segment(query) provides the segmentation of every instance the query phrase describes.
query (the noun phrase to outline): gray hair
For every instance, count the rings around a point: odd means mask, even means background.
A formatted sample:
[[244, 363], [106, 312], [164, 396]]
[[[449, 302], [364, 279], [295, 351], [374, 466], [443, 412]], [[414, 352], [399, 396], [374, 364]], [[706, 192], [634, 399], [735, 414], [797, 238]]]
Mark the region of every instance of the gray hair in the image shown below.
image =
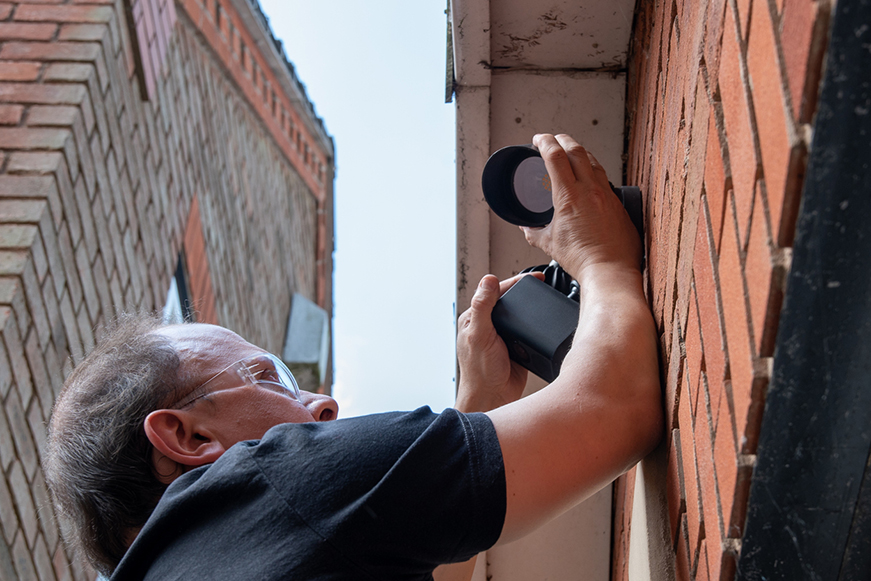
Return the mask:
[[124, 555], [132, 538], [146, 522], [167, 486], [158, 480], [152, 466], [152, 447], [144, 432], [144, 420], [149, 413], [166, 406], [178, 396], [180, 389], [178, 374], [180, 359], [170, 340], [156, 331], [162, 324], [154, 315], [128, 314], [120, 317], [94, 350], [69, 376], [54, 406], [50, 421], [43, 469], [65, 542], [74, 550], [82, 552], [98, 571], [108, 576]]

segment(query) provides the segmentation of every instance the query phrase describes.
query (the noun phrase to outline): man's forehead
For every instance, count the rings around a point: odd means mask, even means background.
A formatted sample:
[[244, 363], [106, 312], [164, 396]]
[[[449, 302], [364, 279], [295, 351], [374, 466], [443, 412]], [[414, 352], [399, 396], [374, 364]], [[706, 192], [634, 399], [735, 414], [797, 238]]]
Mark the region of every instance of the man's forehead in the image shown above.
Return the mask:
[[264, 350], [249, 343], [235, 333], [219, 326], [193, 323], [166, 326], [154, 331], [170, 339], [180, 358], [184, 374], [189, 375], [210, 377], [232, 363], [248, 356], [264, 352]]

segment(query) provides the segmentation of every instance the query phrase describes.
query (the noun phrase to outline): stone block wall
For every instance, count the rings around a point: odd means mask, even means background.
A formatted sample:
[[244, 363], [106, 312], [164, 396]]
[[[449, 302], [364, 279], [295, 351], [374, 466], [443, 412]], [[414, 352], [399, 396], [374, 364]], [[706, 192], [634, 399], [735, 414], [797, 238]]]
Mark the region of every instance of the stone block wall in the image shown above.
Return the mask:
[[[666, 567], [651, 578], [666, 578], [671, 567], [677, 579], [733, 580], [747, 511], [747, 498], [772, 362], [774, 344], [791, 253], [831, 8], [827, 0], [677, 0], [638, 3], [629, 74], [627, 183], [640, 185], [646, 196], [648, 265], [647, 290], [661, 338], [661, 359], [667, 427], [663, 448], [649, 461], [661, 463], [667, 507], [661, 529], [669, 554]], [[629, 580], [633, 497], [639, 486], [635, 469], [616, 484], [612, 578]]]
[[0, 579], [89, 579], [94, 573], [63, 549], [39, 465], [48, 414], [65, 377], [99, 339], [104, 325], [122, 310], [162, 308], [180, 253], [187, 265], [189, 285], [198, 320], [223, 324], [270, 351], [281, 351], [293, 292], [300, 292], [330, 310], [333, 145], [306, 99], [299, 105], [301, 87], [288, 69], [275, 65], [279, 54], [257, 11], [247, 0], [183, 0], [80, 0], [0, 1], [0, 530]]

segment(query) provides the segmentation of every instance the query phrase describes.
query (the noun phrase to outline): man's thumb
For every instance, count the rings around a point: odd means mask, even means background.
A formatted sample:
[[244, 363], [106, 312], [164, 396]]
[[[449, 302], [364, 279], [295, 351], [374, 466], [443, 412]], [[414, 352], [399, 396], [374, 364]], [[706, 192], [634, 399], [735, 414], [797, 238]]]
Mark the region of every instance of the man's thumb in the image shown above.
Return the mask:
[[488, 274], [483, 277], [478, 286], [471, 302], [472, 317], [472, 325], [479, 324], [482, 319], [489, 321], [494, 307], [499, 298], [499, 280], [493, 275]]

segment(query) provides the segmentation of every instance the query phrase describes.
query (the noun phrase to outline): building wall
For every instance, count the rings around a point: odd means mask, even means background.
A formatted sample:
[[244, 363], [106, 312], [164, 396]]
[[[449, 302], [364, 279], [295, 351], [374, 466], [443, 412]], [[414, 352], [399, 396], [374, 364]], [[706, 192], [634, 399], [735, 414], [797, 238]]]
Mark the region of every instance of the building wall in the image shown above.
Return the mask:
[[330, 310], [332, 175], [332, 143], [307, 101], [294, 105], [304, 93], [280, 60], [273, 40], [259, 23], [258, 11], [245, 0], [212, 1], [135, 0], [134, 2], [0, 2], [0, 471], [0, 579], [86, 579], [94, 576], [61, 545], [39, 465], [49, 411], [65, 377], [99, 339], [104, 326], [121, 310], [161, 309], [180, 253], [185, 257], [197, 320], [220, 323], [269, 350], [281, 351], [292, 293], [298, 291]]
[[793, 238], [829, 20], [830, 4], [824, 0], [678, 0], [637, 4], [627, 97], [628, 137], [627, 183], [638, 184], [646, 194], [648, 266], [647, 291], [661, 337], [661, 355], [667, 435], [659, 449], [616, 484], [612, 579], [733, 579], [746, 516], [749, 481], [756, 458], [756, 451]]

